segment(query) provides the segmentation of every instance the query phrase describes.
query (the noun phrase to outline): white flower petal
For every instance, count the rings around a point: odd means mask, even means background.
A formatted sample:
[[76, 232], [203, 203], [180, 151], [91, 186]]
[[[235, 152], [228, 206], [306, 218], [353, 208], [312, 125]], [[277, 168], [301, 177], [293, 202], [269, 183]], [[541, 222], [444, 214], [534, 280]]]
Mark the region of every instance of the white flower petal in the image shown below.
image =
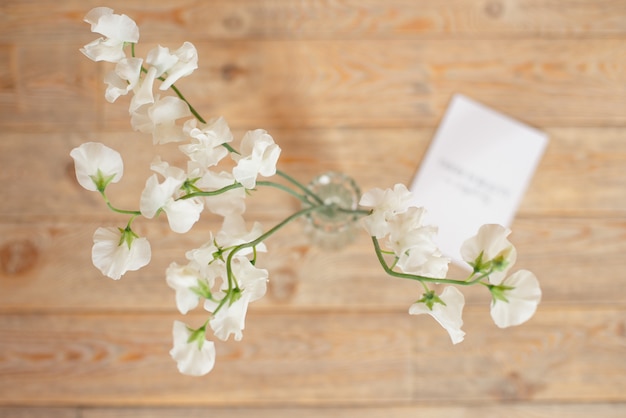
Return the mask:
[[253, 189], [256, 184], [256, 179], [259, 174], [266, 177], [273, 176], [276, 172], [276, 166], [281, 150], [270, 135], [265, 130], [257, 129], [258, 130], [249, 131], [245, 134], [240, 147], [241, 155], [232, 155], [237, 163], [232, 172], [235, 179], [247, 189]]
[[497, 326], [502, 328], [519, 325], [530, 319], [535, 313], [542, 294], [537, 278], [532, 272], [525, 270], [520, 270], [510, 276], [503, 281], [501, 285], [513, 287], [513, 289], [505, 292], [505, 296], [509, 303], [501, 300], [493, 300], [491, 308], [491, 316]]
[[167, 90], [173, 84], [181, 78], [190, 75], [194, 70], [198, 68], [198, 55], [195, 46], [189, 42], [184, 42], [182, 46], [174, 53], [177, 59], [173, 65], [167, 69], [167, 77], [160, 86], [160, 90]]
[[396, 184], [393, 189], [388, 189], [384, 190], [376, 188], [364, 193], [360, 200], [359, 205], [365, 208], [371, 208], [373, 213], [363, 218], [362, 223], [364, 227], [370, 235], [379, 239], [385, 237], [389, 232], [389, 227], [388, 223], [392, 216], [397, 214], [406, 212], [410, 206], [412, 199], [412, 193], [402, 184]]
[[201, 376], [210, 372], [214, 368], [216, 354], [214, 342], [205, 340], [200, 348], [196, 341], [188, 342], [191, 333], [186, 325], [179, 321], [174, 321], [173, 330], [173, 347], [170, 351], [170, 355], [177, 363], [178, 370], [183, 374], [195, 376]]
[[469, 264], [473, 264], [482, 252], [482, 262], [485, 263], [502, 256], [505, 261], [506, 266], [503, 270], [494, 272], [489, 276], [489, 281], [493, 284], [499, 284], [504, 278], [509, 269], [513, 266], [516, 260], [517, 253], [515, 248], [507, 238], [511, 230], [500, 225], [494, 224], [486, 224], [481, 227], [476, 235], [466, 240], [462, 245], [460, 251], [462, 258]]
[[202, 200], [193, 198], [192, 199], [180, 200], [171, 200], [163, 209], [167, 215], [170, 228], [175, 232], [180, 233], [185, 233], [189, 231], [194, 224], [198, 221], [204, 206]]
[[119, 229], [110, 227], [106, 228], [100, 227], [95, 232], [93, 238], [94, 244], [92, 250], [92, 263], [106, 276], [116, 280], [120, 279], [122, 275], [129, 271], [137, 270], [150, 262], [151, 254], [151, 250], [150, 245], [146, 238], [134, 238], [129, 249], [127, 242], [120, 242], [122, 235]]
[[140, 196], [140, 210], [143, 216], [150, 219], [154, 217], [159, 209], [163, 208], [172, 198], [172, 197], [182, 184], [181, 181], [173, 177], [168, 177], [161, 183], [158, 182], [157, 174], [154, 174], [146, 180], [146, 184]]
[[115, 183], [119, 181], [123, 174], [123, 162], [120, 154], [116, 151], [100, 143], [91, 142], [87, 142], [75, 148], [70, 152], [70, 156], [74, 159], [77, 180], [81, 186], [90, 191], [97, 191], [97, 188], [92, 177], [97, 175], [99, 171], [105, 177], [113, 176], [111, 183]]
[[199, 295], [191, 290], [191, 288], [196, 287], [200, 278], [198, 271], [188, 266], [182, 266], [174, 262], [166, 269], [166, 281], [169, 287], [175, 290], [176, 294], [176, 304], [179, 311], [184, 314], [197, 307], [200, 299]]
[[124, 42], [136, 43], [139, 39], [139, 30], [137, 25], [132, 19], [125, 15], [120, 15], [114, 14], [112, 9], [105, 7], [96, 7], [87, 13], [83, 21], [91, 24], [91, 31], [103, 35], [108, 38]]
[[462, 311], [465, 303], [463, 294], [457, 289], [451, 286], [447, 286], [439, 297], [446, 304], [435, 303], [431, 311], [424, 303], [413, 303], [409, 309], [409, 314], [415, 315], [422, 314], [427, 314], [435, 318], [440, 325], [448, 332], [453, 344], [463, 341], [465, 333], [461, 328], [463, 324], [462, 315]]

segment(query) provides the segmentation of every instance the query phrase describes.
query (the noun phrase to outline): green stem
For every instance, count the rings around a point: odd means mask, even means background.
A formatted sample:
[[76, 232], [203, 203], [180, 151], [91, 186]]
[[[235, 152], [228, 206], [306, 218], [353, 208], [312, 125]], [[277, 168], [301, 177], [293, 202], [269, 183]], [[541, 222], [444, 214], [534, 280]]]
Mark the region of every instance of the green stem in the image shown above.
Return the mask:
[[137, 216], [141, 215], [141, 212], [136, 210], [125, 210], [114, 207], [106, 195], [104, 191], [100, 191], [100, 193], [109, 209], [117, 213], [123, 214], [127, 214], [135, 216]]
[[285, 226], [294, 220], [300, 217], [308, 214], [323, 207], [323, 205], [318, 206], [314, 206], [302, 209], [299, 211], [292, 214], [261, 235], [257, 238], [249, 242], [241, 244], [233, 248], [229, 254], [226, 263], [228, 286], [228, 294], [236, 287], [233, 286], [234, 278], [232, 271], [232, 259], [234, 255], [243, 249], [256, 246], [271, 236]]
[[276, 188], [285, 192], [295, 197], [302, 202], [310, 205], [310, 201], [303, 195], [298, 193], [294, 190], [284, 185], [270, 181], [257, 181], [257, 185], [272, 187]]
[[[169, 87], [175, 92], [178, 97], [186, 103], [189, 109], [196, 119], [200, 122], [206, 124], [207, 122], [191, 104], [177, 87], [173, 84]], [[225, 148], [231, 153], [239, 154], [239, 152], [233, 148], [230, 144], [226, 143], [220, 144]], [[164, 80], [164, 77], [159, 77], [159, 80]]]
[[376, 252], [377, 257], [385, 272], [391, 276], [399, 278], [414, 280], [422, 282], [440, 283], [464, 286], [472, 285], [486, 276], [486, 274], [473, 281], [468, 281], [451, 279], [441, 278], [435, 278], [399, 272], [395, 271], [390, 268], [385, 260], [377, 238], [376, 237], [372, 237], [373, 244]]
[[212, 191], [201, 191], [189, 193], [178, 198], [180, 200], [184, 200], [196, 197], [203, 197], [214, 196], [222, 194], [228, 191], [243, 187], [240, 183], [234, 183], [219, 189]]
[[[190, 103], [180, 91], [173, 83], [170, 87], [176, 94], [177, 96], [187, 104], [191, 112], [198, 121], [206, 124], [205, 120]], [[162, 81], [166, 79], [162, 77], [157, 78]]]
[[314, 193], [307, 187], [292, 177], [281, 170], [276, 170], [276, 174], [282, 177], [294, 185], [301, 190], [307, 195], [313, 198], [319, 205], [324, 203], [321, 198]]

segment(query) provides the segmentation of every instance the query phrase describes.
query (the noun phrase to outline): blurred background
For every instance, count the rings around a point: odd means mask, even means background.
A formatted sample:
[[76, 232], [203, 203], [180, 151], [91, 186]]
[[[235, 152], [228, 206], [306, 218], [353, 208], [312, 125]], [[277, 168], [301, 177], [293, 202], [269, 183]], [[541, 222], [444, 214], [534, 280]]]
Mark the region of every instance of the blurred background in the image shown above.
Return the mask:
[[[384, 0], [259, 0], [163, 1], [1, 0], [0, 13], [0, 417], [317, 417], [504, 417], [620, 417], [626, 414], [626, 256], [626, 2], [622, 0]], [[159, 44], [174, 50], [187, 40], [199, 49], [199, 70], [176, 84], [205, 118], [225, 116], [238, 139], [247, 129], [266, 128], [283, 150], [278, 167], [304, 182], [330, 169], [350, 174], [364, 190], [411, 182], [453, 93], [461, 93], [547, 133], [551, 140], [513, 223], [511, 239], [519, 251], [517, 267], [534, 271], [541, 281], [544, 298], [534, 318], [521, 327], [499, 330], [489, 318], [489, 295], [480, 288], [466, 291], [465, 342], [452, 346], [446, 332], [431, 318], [408, 316], [408, 306], [421, 295], [420, 285], [385, 276], [364, 233], [342, 251], [326, 251], [311, 245], [296, 223], [267, 242], [269, 253], [261, 255], [258, 265], [270, 271], [268, 295], [251, 305], [242, 342], [217, 343], [217, 366], [207, 377], [181, 377], [169, 355], [173, 319], [199, 325], [206, 319], [200, 311], [182, 319], [164, 279], [164, 269], [221, 227], [219, 219], [206, 214], [191, 234], [175, 235], [162, 220], [134, 224], [152, 243], [153, 263], [115, 282], [102, 276], [91, 264], [92, 234], [98, 226], [124, 226], [127, 220], [107, 210], [98, 194], [85, 191], [76, 182], [69, 151], [84, 141], [100, 141], [121, 152], [127, 169], [121, 184], [110, 187], [110, 197], [118, 207], [136, 208], [154, 153], [150, 138], [130, 130], [126, 97], [111, 105], [104, 100], [104, 75], [112, 66], [87, 60], [78, 49], [97, 37], [81, 19], [94, 6], [107, 6], [134, 19], [140, 27], [139, 56]], [[248, 200], [246, 219], [271, 226], [299, 207], [297, 202], [277, 191], [263, 190]], [[163, 157], [180, 164], [182, 156], [173, 152]]]

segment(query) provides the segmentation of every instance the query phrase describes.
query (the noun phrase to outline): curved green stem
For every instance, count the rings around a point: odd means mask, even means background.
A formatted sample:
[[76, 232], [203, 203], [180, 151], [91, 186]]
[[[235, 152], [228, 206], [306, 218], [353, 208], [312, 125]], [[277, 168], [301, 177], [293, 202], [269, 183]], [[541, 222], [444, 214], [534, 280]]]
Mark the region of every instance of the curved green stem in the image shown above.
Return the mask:
[[228, 191], [243, 187], [240, 183], [234, 183], [219, 189], [212, 191], [200, 191], [189, 193], [178, 198], [177, 200], [184, 200], [196, 197], [203, 197], [214, 196], [222, 194]]
[[137, 210], [127, 210], [121, 209], [114, 207], [106, 195], [104, 191], [100, 191], [100, 193], [109, 209], [117, 213], [133, 215], [133, 217], [141, 215], [141, 212]]
[[285, 192], [295, 197], [299, 200], [307, 204], [311, 204], [307, 197], [303, 195], [298, 193], [292, 189], [284, 185], [270, 181], [257, 181], [257, 185], [272, 187], [276, 188]]
[[282, 177], [286, 180], [294, 185], [301, 190], [307, 195], [313, 198], [319, 205], [324, 203], [322, 199], [314, 193], [307, 187], [292, 177], [281, 170], [276, 170], [276, 174]]
[[488, 275], [488, 274], [481, 275], [477, 279], [470, 281], [441, 278], [435, 278], [405, 273], [398, 272], [389, 267], [384, 257], [377, 238], [376, 237], [372, 237], [373, 244], [376, 252], [377, 257], [385, 272], [391, 276], [399, 278], [414, 280], [422, 282], [440, 283], [457, 285], [462, 286], [468, 286], [474, 284]]
[[255, 247], [282, 228], [294, 220], [300, 217], [319, 209], [324, 206], [313, 206], [311, 207], [305, 208], [292, 214], [252, 241], [238, 245], [231, 250], [227, 258], [226, 263], [228, 287], [228, 294], [236, 287], [232, 285], [235, 279], [232, 270], [232, 260], [235, 254], [246, 248]]
[[[205, 120], [190, 103], [186, 98], [175, 85], [176, 84], [172, 84], [170, 87], [176, 94], [180, 99], [186, 103], [189, 108], [189, 109], [194, 116], [199, 122], [207, 124]], [[157, 78], [162, 81], [166, 80], [162, 77]]]

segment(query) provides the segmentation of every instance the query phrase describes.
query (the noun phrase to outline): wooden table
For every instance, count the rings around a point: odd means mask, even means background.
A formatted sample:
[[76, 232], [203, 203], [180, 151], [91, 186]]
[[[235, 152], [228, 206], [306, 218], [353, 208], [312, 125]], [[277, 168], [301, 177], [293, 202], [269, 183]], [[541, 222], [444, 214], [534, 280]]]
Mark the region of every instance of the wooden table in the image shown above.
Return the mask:
[[[178, 84], [204, 116], [225, 116], [239, 139], [247, 129], [266, 128], [284, 150], [278, 167], [304, 181], [327, 169], [350, 173], [364, 189], [411, 182], [452, 94], [461, 93], [549, 133], [550, 142], [514, 222], [512, 239], [519, 251], [518, 265], [537, 272], [545, 295], [536, 316], [524, 326], [499, 331], [489, 319], [488, 295], [478, 289], [466, 293], [465, 342], [452, 346], [446, 333], [430, 318], [409, 316], [406, 311], [419, 292], [416, 284], [384, 276], [365, 233], [340, 253], [311, 247], [297, 225], [269, 240], [270, 253], [258, 261], [271, 272], [268, 294], [250, 307], [243, 341], [217, 344], [218, 358], [214, 371], [204, 379], [180, 376], [169, 356], [172, 320], [182, 318], [175, 310], [173, 293], [165, 284], [163, 270], [219, 227], [219, 220], [206, 214], [193, 234], [174, 235], [163, 222], [138, 222], [138, 231], [152, 239], [154, 259], [150, 266], [114, 282], [101, 276], [89, 261], [92, 233], [100, 225], [120, 226], [125, 220], [107, 210], [97, 194], [84, 191], [75, 181], [69, 150], [86, 140], [101, 141], [121, 151], [126, 163], [124, 186], [111, 186], [111, 198], [121, 207], [135, 207], [153, 155], [149, 139], [130, 130], [125, 99], [113, 105], [104, 102], [103, 74], [111, 67], [89, 61], [77, 50], [95, 37], [81, 18], [93, 5], [82, 1], [4, 0], [0, 10], [0, 417], [315, 417], [526, 417], [620, 417], [626, 414], [626, 6], [625, 0], [343, 1], [236, 0], [180, 1], [110, 0], [107, 5], [134, 18], [141, 27], [140, 52], [160, 43], [173, 49], [187, 39], [198, 47], [201, 68]], [[265, 189], [249, 199], [247, 218], [271, 226], [299, 206], [293, 199]], [[188, 321], [203, 321], [199, 312]]]

